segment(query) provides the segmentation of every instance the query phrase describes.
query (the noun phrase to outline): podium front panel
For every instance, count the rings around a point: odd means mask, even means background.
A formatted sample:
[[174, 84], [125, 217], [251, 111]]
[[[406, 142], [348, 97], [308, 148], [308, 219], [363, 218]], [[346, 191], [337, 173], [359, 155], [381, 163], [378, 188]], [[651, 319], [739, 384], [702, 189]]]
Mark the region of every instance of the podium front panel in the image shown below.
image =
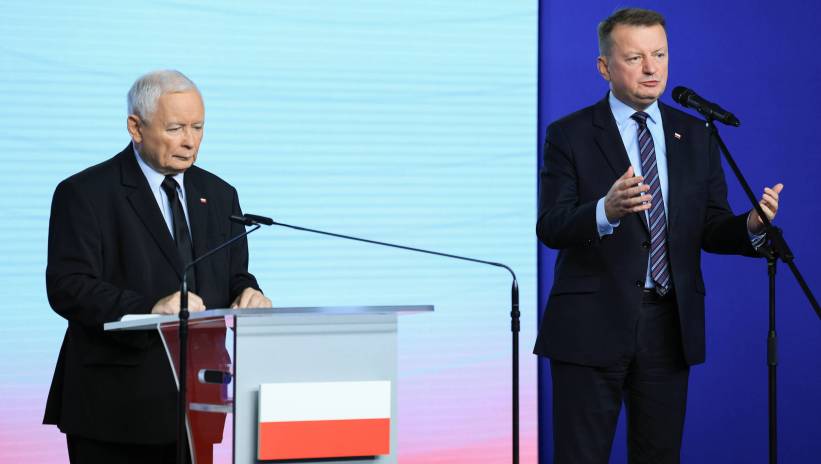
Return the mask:
[[[334, 382], [346, 385], [387, 385], [390, 397], [389, 446], [387, 454], [357, 457], [333, 457], [303, 456], [299, 462], [352, 463], [384, 464], [396, 462], [396, 350], [397, 314], [356, 314], [340, 315], [318, 314], [286, 314], [273, 317], [237, 317], [235, 321], [234, 374], [234, 462], [245, 464], [258, 462], [259, 443], [259, 404], [260, 386], [264, 384], [283, 384], [279, 392], [287, 391], [287, 384], [302, 384], [317, 387]], [[318, 440], [312, 448], [318, 452], [327, 452], [328, 445]], [[364, 425], [378, 427], [379, 423], [369, 423]]]

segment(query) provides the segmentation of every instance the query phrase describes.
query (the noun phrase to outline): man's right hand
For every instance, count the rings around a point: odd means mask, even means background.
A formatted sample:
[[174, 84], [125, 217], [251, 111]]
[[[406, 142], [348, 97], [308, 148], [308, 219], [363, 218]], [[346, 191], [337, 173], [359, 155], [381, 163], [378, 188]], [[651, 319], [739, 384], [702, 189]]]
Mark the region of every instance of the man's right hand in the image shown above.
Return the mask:
[[605, 197], [604, 202], [605, 213], [609, 222], [613, 223], [619, 220], [628, 214], [649, 210], [651, 206], [652, 195], [645, 193], [650, 189], [649, 185], [641, 184], [643, 177], [634, 175], [633, 167], [631, 165], [624, 174], [613, 184]]
[[[180, 309], [180, 292], [178, 291], [161, 299], [156, 303], [152, 309], [151, 313], [165, 315], [174, 314], [178, 314]], [[188, 308], [189, 312], [198, 312], [203, 311], [206, 309], [202, 300], [199, 296], [194, 293], [189, 291], [188, 294]]]

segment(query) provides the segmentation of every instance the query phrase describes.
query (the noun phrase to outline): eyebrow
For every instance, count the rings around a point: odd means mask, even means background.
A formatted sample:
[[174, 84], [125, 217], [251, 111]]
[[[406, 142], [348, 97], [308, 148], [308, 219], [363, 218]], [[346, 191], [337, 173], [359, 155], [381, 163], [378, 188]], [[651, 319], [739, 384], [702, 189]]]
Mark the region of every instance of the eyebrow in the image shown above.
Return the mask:
[[[643, 55], [643, 52], [635, 50], [629, 50], [624, 53], [624, 56], [629, 57], [629, 56], [640, 55], [638, 56]], [[665, 46], [651, 51], [650, 53], [652, 54], [664, 51], [669, 47]]]
[[165, 126], [172, 126], [177, 125], [181, 126], [190, 125], [202, 125], [204, 124], [204, 120], [198, 120], [200, 121], [195, 121], [189, 124], [183, 122], [175, 121], [168, 121]]

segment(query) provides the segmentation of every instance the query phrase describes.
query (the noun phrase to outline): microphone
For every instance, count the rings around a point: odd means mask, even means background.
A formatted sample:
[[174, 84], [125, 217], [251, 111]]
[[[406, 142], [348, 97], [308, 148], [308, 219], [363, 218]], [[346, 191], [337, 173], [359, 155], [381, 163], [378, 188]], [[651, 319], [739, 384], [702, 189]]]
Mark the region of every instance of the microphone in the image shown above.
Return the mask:
[[243, 216], [231, 215], [229, 220], [254, 227], [230, 239], [188, 263], [183, 269], [180, 287], [179, 336], [179, 372], [178, 411], [178, 463], [185, 463], [186, 424], [185, 418], [187, 386], [187, 356], [188, 322], [190, 315], [188, 308], [188, 293], [187, 274], [195, 265], [208, 257], [259, 229], [261, 224], [270, 225], [274, 222], [269, 218], [248, 214]]
[[685, 107], [694, 109], [710, 120], [718, 121], [724, 124], [736, 127], [740, 126], [740, 122], [738, 118], [730, 112], [724, 109], [717, 104], [708, 101], [697, 94], [692, 90], [682, 86], [678, 86], [673, 89], [672, 94], [673, 100]]
[[263, 225], [271, 225], [274, 223], [272, 219], [266, 217], [249, 214], [240, 216], [236, 215], [232, 215], [228, 218], [233, 222], [239, 223], [248, 226], [254, 226], [253, 228], [238, 235], [221, 244], [195, 259], [186, 265], [183, 271], [181, 286], [181, 311], [184, 307], [187, 313], [187, 274], [192, 267], [201, 261], [207, 258], [231, 244], [257, 230]]
[[258, 224], [268, 225], [269, 226], [274, 224], [274, 221], [270, 218], [262, 216], [251, 214], [246, 214], [242, 215], [234, 215], [230, 216], [230, 220], [236, 223], [242, 224], [246, 226], [252, 226]]
[[270, 220], [269, 224], [312, 233], [399, 249], [438, 256], [492, 266], [506, 269], [512, 275], [511, 303], [512, 361], [512, 448], [513, 462], [517, 464], [519, 460], [519, 351], [518, 346], [520, 325], [519, 292], [517, 279], [513, 270], [505, 264], [456, 255], [391, 243], [373, 240], [329, 232], [277, 222], [269, 218], [245, 214], [245, 217], [232, 217], [232, 220], [239, 221], [250, 220], [265, 224]]

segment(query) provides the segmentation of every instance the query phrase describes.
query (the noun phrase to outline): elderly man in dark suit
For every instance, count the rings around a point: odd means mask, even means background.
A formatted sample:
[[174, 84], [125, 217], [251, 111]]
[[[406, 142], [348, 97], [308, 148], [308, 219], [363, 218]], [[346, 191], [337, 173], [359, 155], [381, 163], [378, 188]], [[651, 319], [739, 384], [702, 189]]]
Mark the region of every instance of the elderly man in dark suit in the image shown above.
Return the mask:
[[[55, 191], [51, 210], [46, 278], [48, 296], [53, 309], [68, 321], [47, 404], [44, 423], [57, 425], [66, 435], [71, 462], [174, 462], [176, 442], [176, 387], [160, 338], [154, 333], [105, 333], [102, 324], [120, 319], [125, 314], [176, 314], [179, 309], [179, 286], [183, 265], [243, 230], [242, 226], [228, 222], [229, 215], [241, 213], [236, 190], [218, 177], [194, 165], [204, 130], [204, 104], [195, 84], [177, 71], [156, 71], [140, 77], [129, 90], [127, 127], [132, 140], [122, 152], [61, 182]], [[253, 275], [249, 274], [247, 242], [243, 240], [196, 266], [191, 277], [189, 303], [190, 311], [229, 307], [270, 307], [272, 302], [262, 294]]]
[[[761, 220], [755, 211], [736, 216], [730, 211], [718, 147], [702, 121], [659, 102], [667, 81], [668, 49], [664, 18], [654, 11], [623, 8], [600, 23], [598, 70], [611, 89], [604, 99], [548, 126], [540, 184], [540, 198], [537, 233], [543, 244], [559, 250], [552, 287], [534, 352], [551, 359], [555, 464], [607, 463], [622, 401], [627, 406], [629, 463], [659, 464], [679, 462], [688, 380], [689, 366], [705, 361], [704, 304], [705, 288], [700, 267], [701, 250], [717, 253], [752, 255], [763, 240]], [[759, 204], [771, 220], [776, 215], [781, 184], [765, 189]]]

